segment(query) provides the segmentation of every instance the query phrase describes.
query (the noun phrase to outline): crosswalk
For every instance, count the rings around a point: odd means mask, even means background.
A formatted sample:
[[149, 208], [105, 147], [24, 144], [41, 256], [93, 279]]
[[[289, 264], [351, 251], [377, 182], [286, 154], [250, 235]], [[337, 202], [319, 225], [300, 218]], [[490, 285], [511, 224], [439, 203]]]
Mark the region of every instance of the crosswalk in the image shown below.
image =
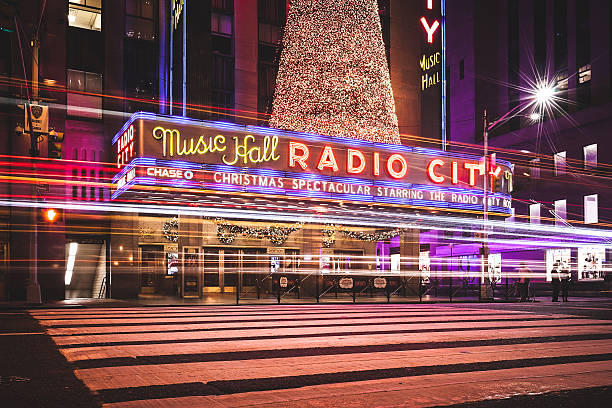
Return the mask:
[[612, 385], [612, 321], [560, 314], [540, 314], [518, 311], [472, 308], [468, 305], [263, 305], [259, 306], [219, 307], [212, 306], [62, 309], [30, 311], [74, 368], [76, 376], [108, 407], [244, 407], [398, 406], [421, 407], [457, 404], [529, 394], [607, 386]]

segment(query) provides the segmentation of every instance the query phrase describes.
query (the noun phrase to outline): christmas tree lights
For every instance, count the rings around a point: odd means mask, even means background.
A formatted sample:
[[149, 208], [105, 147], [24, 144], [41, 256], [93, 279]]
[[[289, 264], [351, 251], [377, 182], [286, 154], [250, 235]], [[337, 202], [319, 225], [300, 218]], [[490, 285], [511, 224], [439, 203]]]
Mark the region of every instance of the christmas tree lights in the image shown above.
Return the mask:
[[376, 0], [292, 0], [283, 39], [283, 44], [270, 125], [276, 128], [396, 144], [400, 143], [397, 119], [382, 35]]

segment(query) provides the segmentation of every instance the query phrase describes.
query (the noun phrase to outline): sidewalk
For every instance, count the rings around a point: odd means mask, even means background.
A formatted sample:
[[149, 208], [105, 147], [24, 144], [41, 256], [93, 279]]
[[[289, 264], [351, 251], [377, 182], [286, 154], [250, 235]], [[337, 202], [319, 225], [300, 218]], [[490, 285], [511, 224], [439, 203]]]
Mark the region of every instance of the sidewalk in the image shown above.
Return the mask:
[[0, 404], [4, 407], [99, 407], [100, 403], [83, 383], [75, 377], [72, 367], [58, 350], [56, 345], [35, 320], [25, 311], [5, 312], [0, 312], [1, 323], [0, 328]]
[[[201, 305], [236, 306], [235, 294], [225, 294], [212, 297], [197, 299], [184, 299], [176, 297], [156, 296], [148, 296], [135, 299], [112, 299], [78, 298], [35, 305], [20, 301], [12, 302], [0, 301], [0, 310], [23, 310], [41, 308], [119, 307], [142, 306], [192, 306]], [[608, 297], [570, 297], [569, 302], [565, 303], [561, 302], [553, 303], [549, 297], [538, 297], [527, 302], [521, 302], [515, 298], [496, 298], [492, 301], [479, 301], [478, 297], [455, 297], [451, 303], [447, 297], [438, 297], [424, 296], [421, 302], [417, 297], [392, 297], [389, 304], [430, 304], [434, 303], [447, 304], [519, 304], [528, 305], [533, 303], [554, 305], [552, 304], [567, 305], [587, 302], [598, 303], [612, 303], [612, 299]], [[241, 298], [238, 305], [273, 305], [278, 304], [277, 298], [270, 297], [261, 299], [249, 298]], [[351, 296], [339, 296], [338, 298], [330, 297], [320, 298], [319, 304], [354, 304]], [[279, 305], [316, 304], [316, 298], [282, 298]], [[387, 297], [357, 297], [355, 304], [387, 304]]]

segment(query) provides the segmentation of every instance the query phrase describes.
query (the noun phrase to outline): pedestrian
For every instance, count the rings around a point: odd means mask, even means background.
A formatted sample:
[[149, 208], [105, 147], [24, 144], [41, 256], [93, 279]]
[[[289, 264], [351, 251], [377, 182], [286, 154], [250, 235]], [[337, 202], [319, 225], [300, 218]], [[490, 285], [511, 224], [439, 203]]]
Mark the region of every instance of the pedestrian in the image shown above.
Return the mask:
[[553, 265], [551, 272], [552, 282], [552, 301], [554, 302], [558, 302], [558, 297], [561, 283], [560, 266], [559, 262], [555, 262]]
[[568, 299], [568, 293], [571, 279], [571, 275], [570, 271], [564, 268], [561, 272], [561, 287], [562, 301], [567, 303]]
[[519, 279], [520, 299], [521, 302], [527, 301], [529, 298], [529, 286], [531, 271], [525, 264], [525, 262], [521, 262], [518, 270], [520, 281]]

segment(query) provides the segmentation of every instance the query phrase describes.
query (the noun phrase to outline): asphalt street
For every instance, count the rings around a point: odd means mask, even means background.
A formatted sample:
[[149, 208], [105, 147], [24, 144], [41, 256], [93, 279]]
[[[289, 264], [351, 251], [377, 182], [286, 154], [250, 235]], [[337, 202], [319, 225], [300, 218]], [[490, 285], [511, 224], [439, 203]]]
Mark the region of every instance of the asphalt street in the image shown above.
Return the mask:
[[582, 407], [586, 404], [607, 404], [612, 396], [612, 302], [605, 299], [583, 300], [566, 303], [464, 304], [369, 304], [198, 306], [129, 306], [120, 303], [112, 304], [0, 311], [3, 323], [0, 329], [0, 399], [6, 407], [170, 407], [235, 407], [246, 406], [269, 407], [432, 407], [436, 406], [489, 407], [545, 406]]

